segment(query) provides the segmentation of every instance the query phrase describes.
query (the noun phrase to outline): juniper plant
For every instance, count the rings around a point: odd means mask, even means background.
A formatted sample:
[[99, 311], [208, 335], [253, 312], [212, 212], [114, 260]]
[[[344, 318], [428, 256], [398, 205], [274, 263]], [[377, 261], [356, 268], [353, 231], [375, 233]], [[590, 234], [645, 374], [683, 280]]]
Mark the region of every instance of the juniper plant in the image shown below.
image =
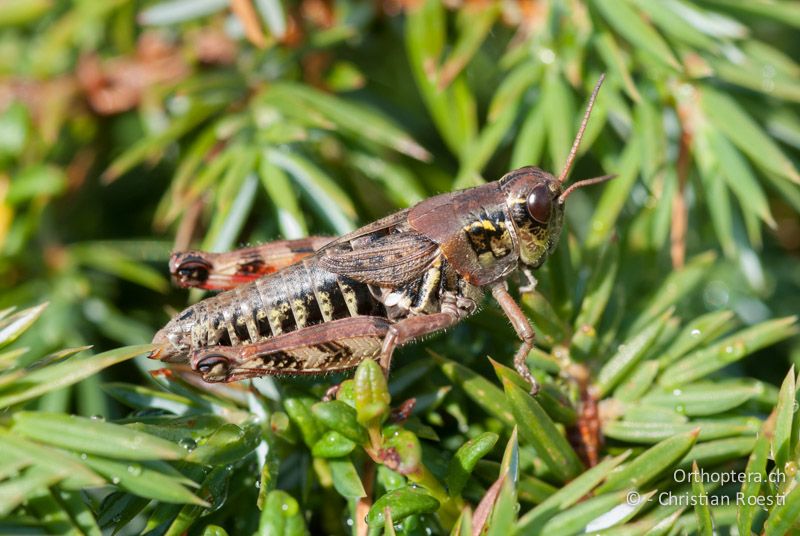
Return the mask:
[[[791, 533], [799, 529], [797, 359], [797, 242], [800, 201], [797, 39], [800, 7], [790, 1], [670, 0], [545, 0], [537, 2], [194, 0], [115, 1], [10, 0], [0, 6], [0, 317], [0, 533], [169, 534], [574, 534]], [[619, 174], [604, 187], [574, 193], [561, 243], [538, 275], [537, 290], [518, 294], [538, 333], [527, 363], [543, 388], [534, 399], [510, 364], [513, 333], [500, 312], [490, 307], [444, 335], [401, 349], [388, 383], [373, 362], [364, 363], [350, 376], [297, 380], [268, 378], [211, 388], [180, 369], [159, 369], [145, 358], [152, 335], [174, 309], [201, 296], [170, 290], [165, 265], [171, 248], [229, 249], [245, 243], [344, 232], [434, 194], [495, 179], [512, 168], [530, 164], [557, 171], [565, 158], [592, 85], [602, 71], [607, 74], [573, 175]], [[343, 380], [335, 401], [321, 401], [327, 386]]]

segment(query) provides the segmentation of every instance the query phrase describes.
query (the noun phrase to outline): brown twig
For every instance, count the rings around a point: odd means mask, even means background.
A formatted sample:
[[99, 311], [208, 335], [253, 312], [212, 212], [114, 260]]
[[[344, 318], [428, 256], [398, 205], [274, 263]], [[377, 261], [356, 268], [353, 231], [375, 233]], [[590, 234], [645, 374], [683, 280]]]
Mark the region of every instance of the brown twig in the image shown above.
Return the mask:
[[372, 459], [365, 459], [364, 470], [362, 480], [362, 484], [365, 491], [365, 496], [359, 499], [356, 505], [355, 512], [355, 516], [356, 532], [357, 536], [367, 536], [369, 527], [366, 521], [366, 517], [372, 505], [373, 486], [376, 470], [376, 466]]
[[262, 28], [259, 17], [251, 0], [231, 0], [231, 10], [241, 23], [244, 29], [245, 35], [250, 43], [261, 49], [266, 48], [267, 41]]
[[590, 375], [587, 369], [579, 365], [573, 365], [570, 369], [570, 375], [577, 384], [581, 397], [577, 422], [567, 430], [570, 443], [588, 467], [594, 467], [599, 462], [600, 452], [604, 442], [600, 416], [598, 408], [598, 397], [589, 384]]
[[691, 153], [692, 131], [690, 127], [689, 113], [685, 106], [678, 106], [678, 115], [681, 126], [681, 135], [679, 145], [679, 151], [676, 165], [679, 185], [672, 201], [671, 234], [670, 254], [674, 268], [678, 269], [683, 267], [685, 263], [686, 247], [686, 236], [688, 225], [688, 210], [686, 204], [685, 192], [691, 161]]

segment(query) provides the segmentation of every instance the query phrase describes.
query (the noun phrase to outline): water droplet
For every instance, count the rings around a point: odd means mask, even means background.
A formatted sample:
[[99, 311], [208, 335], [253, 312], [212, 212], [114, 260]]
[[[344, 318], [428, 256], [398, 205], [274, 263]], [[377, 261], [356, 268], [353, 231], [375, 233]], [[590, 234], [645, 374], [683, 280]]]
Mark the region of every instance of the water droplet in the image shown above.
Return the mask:
[[255, 483], [255, 487], [258, 489], [262, 488], [261, 487], [261, 482], [260, 480], [256, 480]]
[[686, 409], [684, 405], [680, 404], [679, 404], [675, 406], [675, 411], [680, 414], [682, 414], [682, 415], [686, 413]]
[[114, 476], [113, 478], [112, 476], [112, 483], [115, 485], [119, 484], [121, 480], [118, 476]]
[[281, 510], [284, 511], [288, 511], [289, 507], [290, 506], [286, 503], [283, 503], [281, 506]]
[[551, 64], [555, 60], [556, 56], [553, 50], [548, 48], [544, 48], [540, 51], [539, 56], [540, 60], [545, 64]]
[[141, 466], [137, 465], [128, 465], [127, 469], [128, 473], [129, 473], [135, 476], [138, 476], [142, 474], [142, 470]]
[[185, 449], [190, 452], [194, 450], [197, 446], [196, 441], [191, 438], [187, 437], [185, 438], [181, 438], [178, 442], [179, 445]]
[[95, 414], [90, 417], [91, 420], [99, 421], [103, 421], [105, 420], [104, 416], [99, 414]]
[[119, 523], [122, 519], [122, 516], [118, 514], [119, 515], [114, 515], [112, 518], [112, 522], [115, 524]]
[[698, 337], [701, 335], [701, 331], [698, 329], [696, 328], [691, 330], [690, 335], [694, 337]]
[[677, 388], [673, 390], [672, 393], [675, 396], [679, 396], [682, 394], [682, 390]]
[[81, 452], [80, 457], [82, 460], [86, 460], [88, 457], [86, 453], [82, 453]]
[[727, 284], [721, 281], [716, 280], [709, 283], [704, 290], [703, 295], [706, 306], [710, 309], [719, 309], [724, 307], [728, 304], [730, 296], [730, 291]]
[[784, 472], [788, 477], [793, 478], [797, 472], [798, 468], [796, 463], [792, 461], [788, 462], [784, 465]]

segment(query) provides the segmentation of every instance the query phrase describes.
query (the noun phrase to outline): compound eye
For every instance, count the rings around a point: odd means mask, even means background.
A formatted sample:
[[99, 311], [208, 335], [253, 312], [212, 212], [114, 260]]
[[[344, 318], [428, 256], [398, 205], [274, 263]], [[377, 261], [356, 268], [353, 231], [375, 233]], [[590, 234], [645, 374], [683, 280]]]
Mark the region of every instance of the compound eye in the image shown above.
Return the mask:
[[544, 184], [540, 184], [534, 188], [528, 197], [527, 202], [527, 210], [532, 219], [540, 223], [545, 224], [549, 221], [552, 211], [552, 198], [548, 186]]
[[204, 282], [208, 279], [211, 267], [208, 263], [198, 260], [187, 260], [179, 265], [176, 270], [176, 274], [184, 281]]
[[210, 355], [198, 362], [196, 366], [196, 370], [205, 376], [212, 375], [215, 377], [221, 377], [225, 375], [228, 367], [228, 359], [220, 355]]

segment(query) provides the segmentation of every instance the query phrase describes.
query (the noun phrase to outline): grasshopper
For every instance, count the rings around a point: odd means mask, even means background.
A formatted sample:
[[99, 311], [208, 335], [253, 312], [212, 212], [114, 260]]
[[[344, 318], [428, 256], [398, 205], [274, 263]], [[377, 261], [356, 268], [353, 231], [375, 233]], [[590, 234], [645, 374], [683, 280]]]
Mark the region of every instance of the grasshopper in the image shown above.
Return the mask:
[[566, 199], [576, 189], [613, 178], [606, 175], [564, 186], [603, 80], [602, 75], [593, 91], [564, 168], [558, 178], [536, 167], [523, 167], [485, 185], [435, 196], [338, 238], [317, 237], [278, 242], [222, 254], [191, 252], [173, 254], [170, 265], [174, 279], [182, 286], [227, 290], [194, 304], [177, 315], [154, 336], [151, 357], [170, 362], [186, 362], [208, 382], [227, 382], [267, 375], [317, 374], [352, 369], [365, 359], [376, 359], [387, 375], [395, 348], [422, 336], [444, 330], [474, 313], [488, 290], [507, 316], [521, 341], [513, 360], [516, 369], [530, 384], [533, 395], [539, 389], [524, 360], [534, 345], [534, 329], [507, 289], [505, 279], [520, 270], [532, 281], [531, 270], [540, 267], [559, 241]]

